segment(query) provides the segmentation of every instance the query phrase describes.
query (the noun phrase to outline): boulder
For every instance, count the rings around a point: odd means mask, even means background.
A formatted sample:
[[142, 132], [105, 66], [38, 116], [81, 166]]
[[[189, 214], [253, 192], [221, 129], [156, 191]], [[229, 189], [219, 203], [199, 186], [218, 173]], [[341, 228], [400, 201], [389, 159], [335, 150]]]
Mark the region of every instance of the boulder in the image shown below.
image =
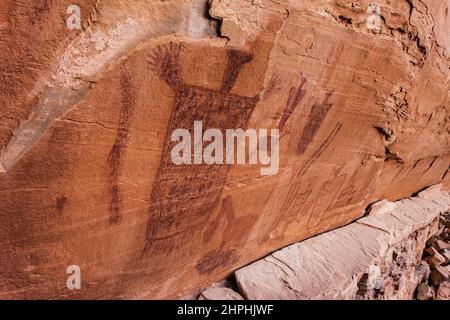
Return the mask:
[[[77, 9], [65, 1], [31, 1], [1, 0], [0, 9], [0, 81], [0, 274], [1, 298], [69, 298], [78, 299], [101, 298], [178, 298], [225, 278], [230, 273], [285, 246], [346, 225], [364, 216], [366, 207], [382, 199], [393, 202], [440, 183], [445, 191], [450, 188], [449, 88], [450, 44], [446, 1], [380, 0], [369, 6], [369, 1], [329, 0], [303, 1], [244, 0], [238, 1], [202, 0], [142, 1], [116, 0], [75, 0]], [[201, 121], [205, 130], [214, 129], [221, 134], [236, 129], [268, 130], [279, 136], [278, 151], [270, 158], [275, 170], [268, 173], [267, 159], [259, 154], [257, 163], [231, 164], [209, 163], [197, 152], [180, 164], [172, 159], [179, 142], [171, 138], [178, 133], [194, 134], [194, 122]], [[66, 285], [70, 265], [81, 271], [81, 290], [70, 290]], [[439, 185], [413, 201], [427, 211], [439, 204], [422, 202], [441, 189]], [[408, 230], [392, 229], [392, 239], [401, 239]], [[187, 150], [203, 145], [202, 141], [184, 145]], [[374, 218], [367, 223], [384, 224]], [[414, 221], [408, 222], [410, 230], [416, 227]]]
[[425, 260], [430, 266], [431, 268], [435, 268], [445, 263], [446, 260], [444, 256], [439, 253], [440, 252], [435, 251], [434, 255], [426, 257]]
[[431, 280], [434, 286], [438, 287], [444, 282], [448, 280], [449, 275], [449, 271], [447, 268], [440, 266], [438, 266], [432, 271], [431, 276]]
[[437, 240], [437, 241], [433, 243], [433, 247], [438, 251], [449, 250], [450, 248], [450, 243], [446, 242], [442, 240]]
[[243, 300], [243, 298], [241, 295], [230, 288], [222, 287], [218, 287], [216, 288], [209, 288], [204, 290], [201, 294], [199, 298], [199, 300]]

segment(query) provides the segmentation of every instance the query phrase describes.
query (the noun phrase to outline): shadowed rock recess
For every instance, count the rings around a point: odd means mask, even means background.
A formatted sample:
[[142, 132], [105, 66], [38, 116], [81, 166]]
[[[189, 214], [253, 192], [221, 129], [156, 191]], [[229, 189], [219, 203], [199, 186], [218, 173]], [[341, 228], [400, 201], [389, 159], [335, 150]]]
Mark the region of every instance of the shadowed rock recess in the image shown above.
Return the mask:
[[[379, 0], [375, 10], [370, 0], [140, 0], [77, 0], [81, 13], [82, 30], [68, 30], [66, 21], [70, 0], [0, 1], [0, 217], [0, 298], [156, 299], [185, 297], [284, 247], [355, 222], [355, 233], [363, 232], [368, 241], [354, 244], [336, 241], [351, 259], [361, 259], [357, 270], [346, 264], [339, 270], [323, 269], [324, 279], [339, 273], [342, 292], [320, 292], [313, 282], [299, 291], [293, 271], [278, 260], [289, 254], [289, 247], [262, 261], [276, 273], [286, 273], [272, 282], [279, 287], [278, 297], [248, 276], [252, 266], [239, 270], [236, 275], [243, 297], [229, 288], [209, 288], [200, 298], [316, 298], [325, 297], [366, 298], [385, 294], [385, 298], [404, 298], [416, 289], [402, 287], [402, 270], [392, 292], [380, 292], [384, 262], [370, 260], [365, 254], [380, 244], [384, 250], [414, 242], [390, 241], [404, 232], [393, 225], [404, 223], [412, 233], [404, 237], [423, 236], [408, 209], [432, 224], [438, 204], [418, 197], [396, 203], [405, 219], [398, 221], [389, 213], [362, 218], [368, 206], [385, 198], [384, 205], [407, 198], [432, 185], [442, 184], [442, 194], [450, 189], [450, 71], [449, 0]], [[194, 121], [202, 121], [206, 129], [263, 128], [280, 130], [280, 172], [271, 176], [261, 176], [260, 165], [175, 165], [170, 161], [173, 131], [178, 128], [192, 130]], [[434, 266], [428, 280], [420, 282], [420, 298], [448, 295], [448, 287], [440, 287], [445, 268], [441, 258], [449, 255], [436, 239], [423, 258]], [[81, 267], [81, 290], [68, 290], [66, 267], [73, 265]], [[293, 258], [299, 263], [315, 252], [306, 251]], [[374, 244], [371, 234], [383, 243]], [[413, 209], [404, 208], [411, 201]], [[325, 237], [335, 237], [339, 230]]]

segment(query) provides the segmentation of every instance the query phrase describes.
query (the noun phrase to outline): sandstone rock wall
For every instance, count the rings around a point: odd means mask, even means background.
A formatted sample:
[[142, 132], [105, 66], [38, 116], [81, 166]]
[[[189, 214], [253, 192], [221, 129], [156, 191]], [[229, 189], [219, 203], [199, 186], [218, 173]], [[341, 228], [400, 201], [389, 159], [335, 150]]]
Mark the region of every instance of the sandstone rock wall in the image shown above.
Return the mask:
[[[368, 0], [281, 0], [277, 1], [185, 0], [158, 1], [80, 0], [83, 30], [68, 31], [65, 22], [69, 1], [33, 1], [3, 0], [0, 9], [0, 298], [173, 298], [194, 291], [279, 248], [359, 219], [368, 205], [380, 199], [396, 200], [441, 181], [449, 188], [449, 32], [448, 1], [379, 0], [380, 28], [369, 28], [367, 22], [371, 15]], [[180, 169], [169, 162], [170, 132], [177, 127], [191, 129], [194, 120], [203, 120], [209, 128], [278, 128], [281, 133], [279, 174], [262, 177], [258, 166], [188, 166]], [[66, 289], [66, 269], [70, 265], [81, 266], [83, 289], [74, 292]]]
[[[235, 287], [243, 297], [250, 300], [309, 299], [343, 299], [347, 300], [362, 299], [366, 300], [381, 299], [391, 300], [396, 299], [408, 300], [417, 298], [422, 300], [435, 299], [448, 299], [449, 275], [450, 268], [449, 260], [445, 258], [449, 248], [448, 230], [450, 202], [450, 193], [440, 190], [440, 186], [435, 186], [415, 196], [395, 202], [383, 201], [375, 204], [367, 216], [347, 226], [289, 246], [235, 272]], [[204, 290], [200, 298], [209, 300], [224, 299], [239, 299], [239, 294], [222, 285]], [[232, 285], [234, 281], [228, 281]]]

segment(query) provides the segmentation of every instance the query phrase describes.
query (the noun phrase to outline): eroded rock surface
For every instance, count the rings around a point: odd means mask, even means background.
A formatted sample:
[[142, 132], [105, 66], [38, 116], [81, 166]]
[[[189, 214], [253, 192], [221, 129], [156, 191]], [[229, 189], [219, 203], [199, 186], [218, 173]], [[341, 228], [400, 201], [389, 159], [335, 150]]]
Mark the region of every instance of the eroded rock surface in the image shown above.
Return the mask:
[[[443, 180], [445, 189], [450, 187], [449, 158], [449, 1], [380, 0], [375, 8], [366, 0], [257, 0], [234, 1], [178, 0], [79, 0], [83, 30], [68, 30], [65, 23], [68, 1], [29, 1], [3, 0], [0, 6], [0, 119], [0, 298], [171, 298], [183, 296], [224, 277], [231, 272], [286, 245], [341, 226], [360, 218], [369, 204], [381, 199], [397, 200]], [[281, 133], [279, 174], [262, 178], [259, 166], [206, 166], [177, 168], [169, 162], [171, 129], [192, 127], [194, 120], [203, 120], [208, 128], [278, 128]], [[83, 285], [81, 291], [68, 291], [66, 284], [68, 265], [80, 265]]]
[[230, 288], [224, 287], [218, 287], [216, 288], [209, 288], [203, 291], [202, 292], [199, 298], [199, 300], [243, 300], [243, 297], [238, 293]]
[[450, 194], [434, 187], [414, 197], [395, 202], [395, 208], [386, 203], [391, 209], [386, 211], [371, 214], [347, 226], [287, 247], [259, 261], [235, 272], [237, 284], [244, 297], [251, 300], [268, 299], [415, 299], [427, 300], [438, 297], [442, 300], [448, 293], [448, 266], [443, 263], [436, 266], [432, 266], [422, 261], [423, 251], [430, 238], [442, 234], [443, 229], [438, 228], [441, 216], [447, 216], [446, 212], [450, 209]]

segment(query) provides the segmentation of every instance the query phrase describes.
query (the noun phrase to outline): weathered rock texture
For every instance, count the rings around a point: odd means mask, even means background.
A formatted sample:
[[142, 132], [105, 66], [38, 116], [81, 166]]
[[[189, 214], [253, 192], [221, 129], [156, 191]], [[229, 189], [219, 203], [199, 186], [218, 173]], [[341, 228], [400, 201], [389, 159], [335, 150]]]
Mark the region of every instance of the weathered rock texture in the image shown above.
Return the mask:
[[[423, 251], [428, 240], [442, 233], [444, 229], [439, 228], [439, 217], [450, 209], [450, 194], [434, 187], [421, 193], [416, 197], [383, 204], [383, 210], [374, 210], [367, 216], [347, 226], [287, 247], [236, 272], [235, 276], [240, 292], [248, 299], [411, 299], [415, 297], [426, 300], [436, 297], [437, 287], [440, 291], [438, 298], [443, 299], [448, 292], [448, 265], [443, 261], [437, 265], [432, 265], [422, 262]], [[432, 282], [436, 288], [431, 287]]]
[[450, 212], [446, 212], [441, 218], [438, 224], [434, 225], [437, 229], [432, 236], [427, 240], [426, 245], [427, 246], [423, 254], [424, 259], [421, 265], [425, 271], [422, 278], [416, 293], [416, 299], [421, 300], [428, 300], [432, 299], [439, 300], [450, 300], [450, 224]]
[[[448, 0], [379, 0], [381, 30], [367, 29], [369, 0], [242, 0], [170, 0], [78, 0], [82, 13], [83, 31], [70, 31], [65, 27], [66, 9], [73, 1], [34, 1], [2, 0], [0, 9], [0, 298], [175, 298], [196, 290], [281, 247], [346, 224], [360, 217], [367, 205], [380, 199], [397, 200], [443, 180], [449, 189], [449, 51], [450, 45]], [[192, 128], [193, 120], [203, 120], [205, 128], [280, 128], [280, 173], [269, 177], [260, 177], [259, 166], [173, 166], [169, 161], [171, 131], [175, 128]], [[79, 264], [82, 272], [82, 291], [69, 291], [66, 287], [66, 267]]]
[[198, 300], [243, 300], [243, 297], [238, 293], [230, 288], [224, 287], [219, 287], [215, 288], [209, 288], [203, 291], [200, 296]]

